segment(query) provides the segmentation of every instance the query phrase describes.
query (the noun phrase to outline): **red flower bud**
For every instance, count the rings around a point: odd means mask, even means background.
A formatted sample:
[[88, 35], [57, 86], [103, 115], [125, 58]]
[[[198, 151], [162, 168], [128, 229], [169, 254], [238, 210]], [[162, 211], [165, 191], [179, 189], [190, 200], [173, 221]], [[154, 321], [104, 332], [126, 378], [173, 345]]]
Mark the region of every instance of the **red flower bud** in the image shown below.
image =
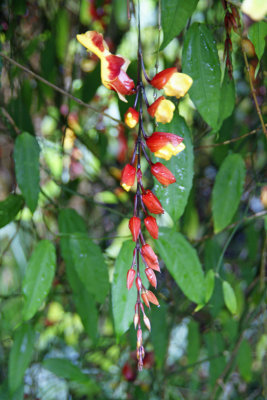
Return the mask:
[[140, 321], [139, 322], [139, 317], [138, 313], [135, 313], [134, 318], [134, 324], [135, 330], [137, 326]]
[[141, 290], [142, 288], [142, 281], [140, 277], [137, 277], [135, 282], [136, 284], [136, 286], [137, 290]]
[[142, 195], [142, 198], [143, 202], [149, 211], [154, 214], [160, 214], [164, 213], [164, 211], [160, 202], [156, 196], [149, 190], [145, 190], [147, 191]]
[[157, 282], [155, 274], [153, 270], [153, 269], [150, 268], [146, 268], [145, 271], [147, 278], [151, 285], [155, 288], [156, 288], [157, 284]]
[[143, 289], [142, 290], [141, 296], [143, 301], [148, 308], [150, 308], [149, 301], [147, 295], [147, 290]]
[[156, 220], [153, 216], [149, 216], [144, 219], [144, 222], [147, 229], [150, 234], [154, 239], [158, 239], [158, 226]]
[[146, 244], [141, 248], [141, 253], [149, 267], [155, 270], [160, 272], [158, 258], [150, 245]]
[[151, 326], [149, 318], [145, 315], [144, 314], [143, 319], [144, 323], [149, 331], [151, 331]]
[[130, 268], [127, 273], [127, 287], [128, 291], [132, 287], [135, 276], [136, 271], [132, 268]]
[[155, 305], [159, 307], [159, 303], [156, 297], [153, 292], [152, 292], [149, 290], [147, 290], [146, 293], [147, 298], [149, 302], [154, 304]]
[[122, 171], [121, 181], [120, 183], [123, 188], [127, 191], [131, 190], [130, 189], [134, 184], [136, 171], [134, 167], [132, 165], [128, 164], [126, 164]]
[[168, 160], [173, 156], [184, 150], [185, 146], [182, 142], [183, 138], [177, 135], [171, 133], [161, 132], [154, 132], [151, 136], [146, 139], [146, 143], [151, 152], [155, 153], [155, 156]]
[[133, 241], [137, 242], [136, 241], [139, 235], [141, 227], [141, 222], [140, 218], [134, 216], [134, 217], [131, 218], [129, 222], [129, 228], [132, 234], [133, 240]]
[[131, 128], [134, 128], [137, 124], [139, 120], [139, 113], [134, 108], [130, 107], [126, 112], [124, 115], [124, 120], [126, 125]]
[[137, 331], [137, 348], [139, 349], [142, 344], [142, 330], [139, 328]]
[[175, 182], [176, 182], [176, 179], [169, 169], [159, 162], [157, 162], [151, 166], [151, 172], [156, 178], [160, 183], [166, 186]]

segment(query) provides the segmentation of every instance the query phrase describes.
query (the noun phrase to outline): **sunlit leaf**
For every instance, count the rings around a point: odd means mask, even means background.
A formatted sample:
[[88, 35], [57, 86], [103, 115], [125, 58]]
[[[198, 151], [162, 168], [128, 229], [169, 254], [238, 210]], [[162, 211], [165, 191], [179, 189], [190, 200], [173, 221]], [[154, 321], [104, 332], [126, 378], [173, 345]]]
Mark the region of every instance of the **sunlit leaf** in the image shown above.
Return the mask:
[[248, 36], [249, 38], [252, 42], [254, 46], [256, 54], [258, 58], [259, 63], [264, 53], [265, 45], [265, 39], [267, 35], [267, 24], [265, 21], [261, 21], [255, 23], [251, 25], [248, 32]]
[[231, 313], [234, 314], [237, 312], [237, 302], [236, 298], [235, 293], [232, 287], [227, 281], [223, 281], [223, 286], [222, 284], [223, 289], [223, 293], [225, 304]]

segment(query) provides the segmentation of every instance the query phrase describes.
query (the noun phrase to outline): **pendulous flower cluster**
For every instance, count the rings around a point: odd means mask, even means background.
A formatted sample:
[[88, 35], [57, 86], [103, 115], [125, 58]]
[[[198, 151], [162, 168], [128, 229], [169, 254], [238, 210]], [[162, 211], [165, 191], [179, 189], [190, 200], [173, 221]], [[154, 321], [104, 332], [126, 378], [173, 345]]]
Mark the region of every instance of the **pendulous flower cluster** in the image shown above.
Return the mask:
[[146, 267], [144, 271], [148, 282], [153, 288], [157, 288], [157, 280], [155, 272], [160, 272], [159, 260], [153, 249], [145, 240], [142, 230], [142, 215], [145, 228], [153, 239], [158, 239], [158, 227], [156, 219], [153, 215], [163, 214], [164, 210], [159, 200], [151, 190], [145, 188], [142, 181], [141, 156], [143, 155], [148, 163], [152, 175], [165, 187], [176, 182], [176, 178], [168, 168], [160, 162], [153, 163], [147, 149], [157, 157], [167, 160], [184, 150], [183, 138], [175, 134], [166, 132], [155, 132], [148, 136], [143, 126], [143, 103], [145, 103], [148, 114], [158, 122], [165, 124], [172, 120], [175, 109], [174, 103], [162, 95], [149, 106], [145, 89], [141, 76], [142, 71], [145, 78], [150, 85], [159, 90], [163, 90], [166, 96], [180, 98], [188, 92], [193, 82], [190, 76], [178, 72], [176, 68], [168, 68], [156, 74], [153, 79], [149, 79], [145, 70], [142, 54], [140, 40], [138, 52], [138, 80], [136, 86], [126, 73], [129, 61], [122, 57], [113, 55], [109, 51], [108, 47], [101, 34], [92, 31], [77, 36], [78, 41], [90, 51], [97, 55], [101, 61], [101, 75], [103, 84], [108, 88], [116, 91], [122, 100], [126, 101], [125, 96], [135, 93], [134, 106], [128, 109], [124, 117], [125, 124], [130, 128], [138, 127], [138, 134], [135, 144], [132, 158], [130, 163], [126, 164], [122, 171], [120, 184], [127, 192], [131, 190], [137, 180], [133, 215], [129, 222], [129, 227], [133, 240], [136, 244], [133, 254], [132, 264], [127, 273], [126, 283], [129, 291], [135, 282], [137, 293], [137, 300], [135, 306], [134, 325], [137, 330], [137, 349], [138, 369], [142, 370], [145, 353], [143, 343], [141, 323], [141, 314], [146, 327], [151, 330], [150, 321], [145, 312], [144, 305], [150, 309], [150, 303], [159, 306], [157, 298], [153, 292], [147, 288], [140, 275], [140, 259]]

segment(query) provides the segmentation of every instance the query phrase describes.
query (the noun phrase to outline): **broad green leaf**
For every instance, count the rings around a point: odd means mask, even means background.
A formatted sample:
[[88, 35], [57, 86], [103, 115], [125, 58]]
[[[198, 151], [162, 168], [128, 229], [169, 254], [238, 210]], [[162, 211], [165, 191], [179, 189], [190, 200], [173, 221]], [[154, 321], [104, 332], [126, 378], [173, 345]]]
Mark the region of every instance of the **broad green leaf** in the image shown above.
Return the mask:
[[70, 245], [70, 250], [74, 268], [79, 278], [83, 283], [87, 290], [93, 297], [95, 301], [103, 303], [105, 300], [109, 290], [109, 280], [107, 267], [102, 253], [100, 247], [96, 244], [84, 234], [78, 234], [70, 237], [69, 241]]
[[159, 367], [163, 367], [167, 352], [168, 344], [168, 335], [167, 316], [167, 312], [168, 308], [166, 303], [160, 302], [160, 308], [156, 308], [155, 306], [151, 305], [152, 309], [149, 317], [151, 321], [151, 339], [154, 349], [155, 358], [157, 363]]
[[28, 323], [25, 323], [17, 329], [15, 333], [13, 345], [11, 349], [9, 357], [8, 372], [8, 377], [9, 387], [11, 392], [15, 392], [19, 387], [22, 383], [25, 372], [31, 360], [34, 348], [34, 332], [31, 327]]
[[18, 213], [22, 208], [24, 203], [22, 196], [14, 194], [10, 194], [6, 200], [0, 202], [0, 228], [8, 224], [15, 219], [15, 218]]
[[32, 318], [42, 304], [48, 293], [51, 287], [55, 273], [56, 261], [56, 255], [54, 246], [49, 240], [43, 240], [38, 243], [31, 256], [28, 264], [23, 282], [23, 292], [25, 296], [25, 302], [23, 310], [23, 315], [25, 320]]
[[89, 379], [88, 376], [83, 373], [78, 366], [74, 365], [72, 362], [67, 359], [59, 358], [51, 358], [44, 360], [42, 364], [44, 368], [55, 374], [56, 376], [67, 379], [72, 381], [81, 382], [85, 382]]
[[211, 331], [204, 335], [204, 338], [206, 345], [208, 353], [208, 357], [210, 358], [209, 365], [209, 381], [212, 387], [216, 382], [216, 381], [220, 375], [223, 371], [225, 367], [226, 362], [223, 353], [225, 346], [221, 333], [215, 331]]
[[76, 233], [81, 233], [86, 234], [87, 229], [84, 221], [80, 215], [73, 209], [61, 209], [59, 215], [59, 228], [61, 236], [60, 242], [61, 252], [66, 264], [66, 271], [68, 280], [73, 292], [73, 297], [77, 311], [80, 316], [85, 329], [88, 335], [94, 340], [96, 340], [98, 323], [98, 314], [95, 302], [93, 297], [87, 290], [83, 282], [79, 277], [75, 269], [70, 248], [70, 240], [71, 236], [75, 236]]
[[172, 231], [168, 229], [160, 229], [159, 238], [155, 243], [159, 253], [165, 264], [169, 272], [170, 272], [177, 284], [186, 296], [192, 301], [201, 305], [204, 301], [205, 291], [204, 280], [204, 276], [196, 250], [192, 247], [180, 233]]
[[168, 169], [173, 173], [176, 178], [176, 182], [165, 188], [155, 180], [155, 192], [163, 207], [175, 222], [181, 217], [185, 209], [192, 185], [193, 176], [194, 172], [193, 167], [193, 162], [194, 158], [192, 144], [189, 130], [183, 118], [177, 115], [175, 115], [171, 123], [163, 125], [159, 124], [158, 130], [178, 134], [185, 139], [183, 142], [187, 148], [176, 156], [174, 156], [168, 161], [161, 159], [156, 160], [167, 166]]
[[225, 304], [231, 313], [234, 314], [237, 312], [237, 303], [235, 293], [232, 287], [227, 281], [223, 281], [223, 286], [222, 284], [223, 289], [223, 293], [224, 299]]
[[215, 282], [215, 277], [214, 272], [211, 268], [207, 273], [205, 277], [205, 302], [207, 303], [210, 299], [213, 293]]
[[161, 45], [161, 49], [164, 49], [174, 37], [178, 36], [182, 30], [186, 25], [188, 20], [191, 16], [196, 8], [198, 0], [187, 0], [186, 2], [183, 0], [162, 0], [161, 5], [161, 24], [164, 35], [163, 43]]
[[25, 199], [27, 205], [33, 214], [37, 206], [39, 193], [39, 182], [40, 178], [39, 171], [39, 153], [40, 151], [38, 143], [35, 137], [26, 132], [25, 132], [18, 136], [15, 142], [14, 154], [16, 177], [18, 185]]
[[212, 34], [208, 27], [204, 24], [194, 23], [189, 29], [186, 35], [183, 49], [182, 60], [183, 72], [191, 76], [193, 80], [193, 84], [189, 91], [190, 97], [204, 120], [213, 128], [217, 128], [220, 109], [221, 95], [220, 81], [221, 79], [221, 71], [217, 48]]
[[55, 39], [56, 49], [57, 55], [60, 61], [60, 62], [64, 62], [65, 58], [66, 58], [67, 48], [69, 40], [69, 34], [70, 30], [69, 17], [68, 11], [64, 8], [61, 8], [56, 17], [55, 24]]
[[222, 164], [216, 177], [212, 193], [212, 211], [214, 222], [214, 231], [217, 233], [224, 229], [231, 221], [238, 207], [242, 194], [245, 175], [245, 164], [240, 154], [232, 154], [227, 156]]
[[237, 362], [238, 368], [243, 379], [248, 382], [251, 381], [252, 375], [252, 363], [253, 359], [252, 355], [252, 351], [251, 347], [249, 343], [245, 338], [241, 343], [241, 344], [238, 350], [237, 357]]
[[259, 63], [263, 55], [265, 47], [265, 39], [267, 35], [267, 23], [263, 21], [261, 21], [255, 23], [251, 25], [248, 32], [248, 36], [252, 43], [253, 43], [255, 50], [257, 56], [259, 61]]
[[225, 71], [224, 78], [221, 87], [221, 99], [219, 107], [219, 111], [218, 128], [221, 126], [223, 121], [231, 115], [234, 109], [235, 105], [235, 87], [234, 80], [230, 78], [227, 72], [228, 71]]
[[131, 241], [127, 241], [123, 243], [123, 244], [115, 263], [115, 268], [112, 286], [112, 308], [115, 328], [116, 334], [118, 337], [127, 331], [133, 321], [134, 313], [134, 307], [136, 300], [136, 290], [134, 286], [128, 291], [126, 284], [126, 280], [127, 272], [131, 265], [134, 246], [135, 248], [135, 243]]
[[197, 322], [193, 320], [191, 320], [188, 325], [187, 349], [188, 359], [188, 363], [191, 364], [195, 363], [197, 361], [200, 349], [200, 341], [199, 326]]

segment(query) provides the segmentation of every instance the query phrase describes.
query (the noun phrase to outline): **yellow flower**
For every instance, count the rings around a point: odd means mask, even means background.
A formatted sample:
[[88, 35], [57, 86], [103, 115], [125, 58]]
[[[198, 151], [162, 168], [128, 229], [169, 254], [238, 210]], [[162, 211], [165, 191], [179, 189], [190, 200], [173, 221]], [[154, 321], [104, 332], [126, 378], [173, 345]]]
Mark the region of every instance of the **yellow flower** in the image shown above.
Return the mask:
[[187, 93], [191, 86], [193, 82], [192, 78], [188, 75], [181, 73], [177, 72], [177, 68], [169, 68], [157, 73], [151, 81], [151, 85], [155, 87], [160, 90], [160, 89], [164, 89], [166, 96], [174, 96], [177, 98], [183, 97]]
[[153, 102], [149, 108], [148, 106], [148, 113], [153, 117], [155, 117], [156, 121], [163, 124], [168, 123], [172, 120], [173, 116], [173, 113], [175, 109], [175, 105], [169, 100], [165, 99], [165, 97], [161, 95], [154, 103]]

